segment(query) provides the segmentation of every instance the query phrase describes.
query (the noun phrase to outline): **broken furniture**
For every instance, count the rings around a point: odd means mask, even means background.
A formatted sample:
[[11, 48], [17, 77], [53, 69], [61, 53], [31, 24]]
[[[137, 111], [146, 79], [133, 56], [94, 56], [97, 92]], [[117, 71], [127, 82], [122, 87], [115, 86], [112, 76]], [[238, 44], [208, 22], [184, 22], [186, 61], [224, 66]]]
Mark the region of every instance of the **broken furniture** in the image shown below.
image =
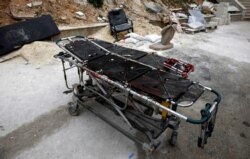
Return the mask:
[[172, 48], [173, 48], [173, 44], [170, 42], [173, 38], [175, 33], [175, 30], [173, 25], [175, 24], [172, 23], [170, 23], [162, 29], [161, 33], [162, 37], [161, 38], [161, 42], [154, 44], [150, 45], [149, 47], [154, 50], [166, 50]]
[[110, 25], [110, 30], [112, 35], [115, 36], [115, 39], [118, 40], [117, 33], [125, 31], [126, 31], [130, 32], [129, 31], [133, 32], [133, 24], [132, 20], [129, 20], [126, 15], [123, 9], [121, 8], [119, 8], [111, 10], [108, 14], [108, 18]]
[[17, 23], [1, 27], [0, 30], [0, 56], [4, 55], [12, 51], [21, 47], [25, 44], [33, 42], [33, 41], [42, 40], [46, 39], [52, 36], [59, 34], [60, 32], [57, 26], [50, 15], [45, 15], [40, 17], [32, 19]]
[[[60, 59], [62, 63], [65, 81], [69, 91], [73, 92], [73, 101], [69, 103], [69, 113], [72, 115], [80, 115], [80, 105], [96, 115], [129, 138], [142, 146], [145, 151], [150, 155], [159, 146], [162, 141], [162, 133], [168, 128], [172, 129], [172, 133], [170, 143], [174, 145], [176, 141], [178, 132], [179, 125], [181, 120], [201, 126], [200, 134], [198, 138], [198, 146], [203, 148], [212, 133], [215, 125], [215, 120], [218, 108], [221, 98], [219, 93], [214, 90], [199, 83], [183, 78], [178, 74], [164, 69], [163, 63], [166, 59], [163, 57], [124, 47], [96, 39], [90, 39], [78, 36], [60, 39], [56, 44], [64, 50], [54, 57]], [[182, 113], [177, 112], [178, 108], [182, 107], [186, 109], [191, 109], [194, 104], [201, 96], [208, 93], [215, 94], [215, 98], [211, 101], [206, 100], [206, 104], [201, 106], [200, 114], [200, 119], [194, 119]], [[76, 67], [79, 78], [79, 83], [70, 88], [67, 79], [67, 71]], [[142, 134], [143, 138], [126, 129], [128, 128]], [[121, 118], [124, 122], [126, 127], [122, 127], [120, 122]], [[88, 104], [88, 102], [97, 102], [100, 104]], [[69, 63], [69, 67], [66, 67], [65, 63]], [[83, 76], [86, 74], [87, 78]]]

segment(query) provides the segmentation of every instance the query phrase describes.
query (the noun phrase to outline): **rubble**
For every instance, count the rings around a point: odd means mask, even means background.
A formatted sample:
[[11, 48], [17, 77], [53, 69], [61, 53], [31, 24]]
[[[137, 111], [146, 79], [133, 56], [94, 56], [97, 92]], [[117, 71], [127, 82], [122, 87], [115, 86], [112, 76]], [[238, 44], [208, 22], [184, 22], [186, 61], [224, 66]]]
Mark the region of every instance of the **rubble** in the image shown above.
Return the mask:
[[97, 22], [103, 22], [101, 23], [105, 22], [102, 17], [97, 17]]
[[214, 14], [215, 12], [215, 8], [213, 3], [206, 1], [204, 1], [202, 5], [202, 12], [205, 14]]
[[33, 2], [25, 4], [29, 7], [29, 8], [41, 6], [43, 3], [42, 1], [35, 1]]
[[157, 13], [163, 12], [162, 11], [163, 9], [162, 8], [159, 4], [152, 2], [148, 2], [144, 3], [144, 4], [146, 8], [147, 9], [152, 12]]
[[74, 0], [75, 3], [82, 5], [86, 5], [88, 3], [87, 0]]
[[31, 8], [32, 8], [32, 3], [28, 3], [27, 6]]
[[17, 20], [30, 19], [34, 18], [36, 15], [37, 14], [31, 13], [28, 14], [24, 12], [15, 12], [11, 10], [10, 12], [12, 17]]
[[32, 3], [32, 7], [37, 7], [42, 5], [44, 3], [41, 1], [35, 1], [33, 2]]
[[83, 12], [79, 11], [75, 12], [76, 14], [76, 18], [84, 20], [88, 19], [86, 17], [86, 16]]

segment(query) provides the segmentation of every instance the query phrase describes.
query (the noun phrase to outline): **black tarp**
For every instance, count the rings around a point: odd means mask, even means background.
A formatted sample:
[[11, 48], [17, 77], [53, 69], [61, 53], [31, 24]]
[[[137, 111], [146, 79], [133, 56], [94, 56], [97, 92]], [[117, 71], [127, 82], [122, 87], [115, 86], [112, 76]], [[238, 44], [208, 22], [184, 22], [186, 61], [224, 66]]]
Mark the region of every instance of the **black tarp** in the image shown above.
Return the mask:
[[59, 34], [60, 32], [57, 26], [50, 15], [43, 15], [43, 16], [25, 21], [5, 26], [1, 27], [0, 28], [0, 56], [4, 55], [12, 51], [21, 47], [25, 44], [33, 42], [33, 41], [42, 40], [46, 39], [52, 36]]

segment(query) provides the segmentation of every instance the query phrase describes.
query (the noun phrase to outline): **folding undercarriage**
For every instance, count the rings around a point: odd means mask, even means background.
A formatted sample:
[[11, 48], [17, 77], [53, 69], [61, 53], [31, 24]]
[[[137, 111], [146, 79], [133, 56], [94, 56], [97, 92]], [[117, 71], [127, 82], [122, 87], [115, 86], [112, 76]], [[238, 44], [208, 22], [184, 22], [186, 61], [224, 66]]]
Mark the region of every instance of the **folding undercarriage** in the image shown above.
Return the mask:
[[[198, 146], [203, 148], [214, 129], [216, 116], [221, 97], [219, 93], [212, 89], [187, 79], [187, 73], [183, 78], [183, 69], [181, 73], [177, 68], [166, 69], [166, 59], [160, 56], [137, 50], [124, 47], [96, 39], [89, 39], [84, 37], [76, 36], [62, 39], [56, 44], [64, 50], [54, 56], [62, 61], [64, 76], [68, 92], [73, 92], [73, 101], [69, 103], [69, 113], [72, 115], [79, 115], [81, 106], [93, 113], [122, 133], [137, 143], [142, 145], [148, 154], [152, 153], [161, 144], [160, 135], [168, 128], [172, 129], [172, 133], [170, 143], [174, 146], [176, 141], [180, 122], [182, 120], [192, 124], [200, 125], [201, 129], [198, 139]], [[209, 92], [215, 95], [213, 101], [207, 101], [200, 111], [200, 119], [195, 119], [188, 117], [182, 113], [177, 112], [177, 108], [182, 107], [189, 109], [205, 92]], [[99, 103], [106, 108], [122, 119], [129, 128], [141, 132], [145, 135], [146, 141], [135, 136], [109, 117], [93, 106], [85, 103], [93, 100]], [[73, 88], [69, 88], [66, 71], [76, 66], [79, 77], [79, 83], [74, 84]], [[181, 62], [187, 66], [193, 70], [192, 66]], [[69, 67], [64, 66], [66, 62], [69, 63]]]

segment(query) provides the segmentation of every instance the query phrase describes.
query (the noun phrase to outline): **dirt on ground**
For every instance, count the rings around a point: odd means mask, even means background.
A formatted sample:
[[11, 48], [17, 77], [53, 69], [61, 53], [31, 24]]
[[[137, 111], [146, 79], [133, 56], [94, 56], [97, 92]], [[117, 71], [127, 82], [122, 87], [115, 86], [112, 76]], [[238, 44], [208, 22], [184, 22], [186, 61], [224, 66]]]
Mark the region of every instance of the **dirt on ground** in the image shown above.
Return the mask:
[[9, 6], [10, 0], [1, 0], [0, 3], [0, 26], [12, 23], [14, 23], [15, 20], [13, 18], [12, 19], [10, 15]]
[[[47, 14], [50, 14], [58, 25], [80, 25], [92, 23], [101, 22], [107, 20], [107, 15], [111, 9], [119, 7], [123, 7], [128, 16], [132, 19], [141, 18], [147, 19], [153, 21], [162, 21], [165, 23], [169, 22], [169, 15], [170, 13], [169, 8], [177, 6], [172, 6], [171, 3], [167, 3], [161, 0], [155, 0], [154, 2], [150, 0], [138, 0], [132, 1], [118, 0], [114, 0], [104, 1], [102, 8], [96, 8], [91, 4], [84, 0], [30, 0], [0, 0], [0, 26], [2, 26], [14, 23], [20, 21]], [[144, 6], [149, 3], [153, 3], [158, 5], [162, 10], [158, 13], [154, 13]], [[76, 18], [76, 12], [80, 11], [86, 15], [86, 19]], [[37, 2], [41, 2], [42, 4], [35, 6], [30, 7], [29, 5]], [[98, 17], [102, 18], [105, 17], [106, 19], [98, 20]]]

